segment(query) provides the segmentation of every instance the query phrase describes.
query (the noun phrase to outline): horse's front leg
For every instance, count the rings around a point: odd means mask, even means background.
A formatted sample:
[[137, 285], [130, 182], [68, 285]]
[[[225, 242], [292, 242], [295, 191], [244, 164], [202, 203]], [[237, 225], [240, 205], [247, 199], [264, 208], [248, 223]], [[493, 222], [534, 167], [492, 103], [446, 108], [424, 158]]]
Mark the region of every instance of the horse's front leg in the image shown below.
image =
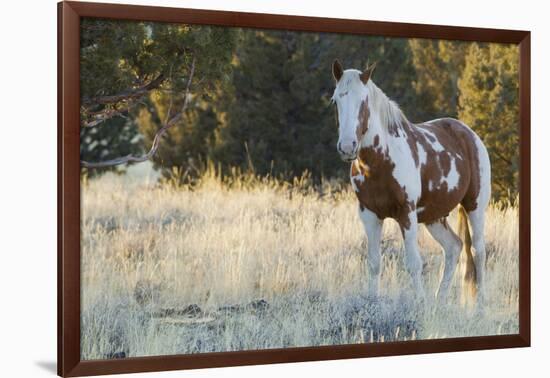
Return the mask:
[[423, 263], [419, 252], [417, 239], [418, 233], [418, 223], [416, 211], [413, 210], [406, 214], [405, 214], [398, 220], [404, 240], [405, 254], [405, 265], [411, 277], [413, 286], [417, 295], [421, 299], [425, 299], [425, 293], [422, 281], [422, 269]]
[[365, 208], [360, 207], [359, 214], [364, 226], [367, 236], [367, 264], [369, 273], [368, 278], [368, 295], [375, 297], [379, 295], [379, 285], [381, 269], [381, 260], [380, 247], [383, 221], [378, 218], [376, 214]]

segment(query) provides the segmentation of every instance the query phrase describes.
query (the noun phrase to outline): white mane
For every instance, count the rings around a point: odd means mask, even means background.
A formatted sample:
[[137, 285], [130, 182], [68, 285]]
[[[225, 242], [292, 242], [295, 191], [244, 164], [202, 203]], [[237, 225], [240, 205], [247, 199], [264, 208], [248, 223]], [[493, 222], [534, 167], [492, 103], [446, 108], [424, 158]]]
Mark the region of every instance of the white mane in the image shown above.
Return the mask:
[[393, 100], [389, 99], [385, 93], [381, 89], [376, 86], [372, 80], [369, 80], [366, 85], [368, 92], [368, 99], [369, 109], [371, 113], [378, 114], [381, 123], [384, 128], [389, 129], [396, 127], [407, 119], [397, 104]]
[[364, 96], [364, 88], [366, 87], [367, 92], [369, 109], [372, 114], [377, 114], [383, 127], [387, 130], [390, 130], [401, 124], [402, 122], [407, 120], [398, 105], [393, 100], [389, 99], [385, 93], [370, 79], [365, 87], [361, 81], [359, 76], [362, 72], [354, 69], [347, 69], [344, 73], [341, 79], [338, 83], [333, 96], [331, 100], [333, 101], [339, 96], [347, 95]]

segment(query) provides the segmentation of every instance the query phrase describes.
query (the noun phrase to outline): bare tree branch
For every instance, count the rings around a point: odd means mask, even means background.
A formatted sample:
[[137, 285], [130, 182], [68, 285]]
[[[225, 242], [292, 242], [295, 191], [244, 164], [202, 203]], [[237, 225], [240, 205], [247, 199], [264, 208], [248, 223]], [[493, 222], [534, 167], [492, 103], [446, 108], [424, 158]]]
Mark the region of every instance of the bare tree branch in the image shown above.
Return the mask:
[[88, 128], [94, 127], [116, 116], [124, 117], [127, 118], [126, 115], [129, 111], [131, 107], [132, 107], [137, 103], [134, 101], [129, 101], [127, 105], [120, 109], [107, 109], [100, 112], [92, 113], [89, 114], [88, 120], [82, 121], [82, 126]]
[[150, 91], [159, 87], [165, 79], [164, 73], [160, 73], [157, 77], [147, 84], [137, 88], [129, 90], [124, 91], [114, 95], [110, 95], [93, 97], [83, 98], [81, 104], [84, 107], [89, 107], [97, 105], [104, 105], [116, 103], [125, 100], [133, 99], [141, 97], [145, 95]]
[[188, 105], [190, 96], [190, 87], [194, 75], [196, 59], [197, 58], [193, 57], [189, 75], [186, 85], [184, 100], [182, 107], [178, 113], [167, 121], [165, 121], [163, 126], [156, 132], [151, 148], [147, 153], [141, 156], [136, 156], [130, 155], [100, 162], [91, 162], [81, 161], [81, 166], [87, 168], [98, 168], [109, 167], [132, 162], [137, 163], [146, 161], [152, 158], [158, 150], [160, 140], [165, 134], [168, 129], [181, 120], [184, 115]]

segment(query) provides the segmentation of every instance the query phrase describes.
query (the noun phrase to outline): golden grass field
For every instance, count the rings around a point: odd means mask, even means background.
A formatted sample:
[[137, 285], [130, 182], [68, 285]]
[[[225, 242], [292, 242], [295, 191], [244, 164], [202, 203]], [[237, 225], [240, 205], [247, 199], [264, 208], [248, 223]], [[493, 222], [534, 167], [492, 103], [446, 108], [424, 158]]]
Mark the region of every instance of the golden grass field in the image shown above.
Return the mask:
[[[385, 223], [382, 247], [383, 263], [380, 299], [366, 298], [366, 262], [362, 261], [366, 240], [357, 212], [357, 204], [351, 189], [337, 190], [327, 182], [313, 190], [306, 177], [290, 183], [244, 175], [222, 180], [210, 170], [193, 186], [179, 185], [141, 177], [109, 174], [82, 181], [81, 262], [82, 283], [81, 332], [81, 355], [83, 359], [95, 359], [340, 344], [518, 333], [518, 208], [489, 208], [486, 229], [487, 251], [487, 306], [482, 314], [461, 307], [457, 275], [448, 304], [436, 310], [432, 299], [417, 304], [409, 287], [409, 279], [403, 264], [401, 236], [396, 224], [388, 219]], [[423, 278], [429, 295], [435, 292], [444, 259], [439, 247], [422, 227], [419, 242], [424, 261]], [[456, 221], [451, 214], [451, 226]]]

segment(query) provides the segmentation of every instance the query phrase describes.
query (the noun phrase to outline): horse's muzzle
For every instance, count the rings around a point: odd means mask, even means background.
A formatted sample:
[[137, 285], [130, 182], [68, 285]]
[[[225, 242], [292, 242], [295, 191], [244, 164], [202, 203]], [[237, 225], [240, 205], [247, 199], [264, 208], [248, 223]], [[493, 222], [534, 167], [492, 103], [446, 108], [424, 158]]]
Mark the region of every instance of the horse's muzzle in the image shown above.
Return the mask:
[[357, 155], [357, 143], [356, 141], [352, 141], [349, 143], [342, 143], [340, 140], [337, 144], [337, 150], [340, 155], [340, 156], [343, 161], [350, 162], [356, 159]]

